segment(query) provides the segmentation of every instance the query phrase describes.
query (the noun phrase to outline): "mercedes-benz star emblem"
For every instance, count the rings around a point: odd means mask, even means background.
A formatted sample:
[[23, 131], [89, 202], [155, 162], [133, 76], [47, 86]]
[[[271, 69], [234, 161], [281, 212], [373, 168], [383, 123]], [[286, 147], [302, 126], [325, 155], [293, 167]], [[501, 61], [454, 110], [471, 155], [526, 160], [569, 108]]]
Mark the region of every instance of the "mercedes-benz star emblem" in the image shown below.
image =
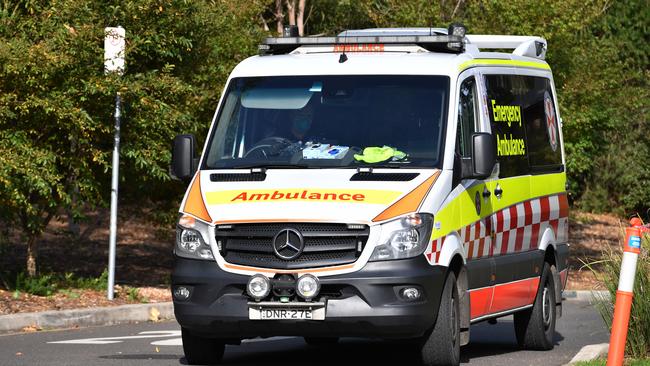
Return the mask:
[[292, 260], [298, 257], [304, 251], [304, 239], [300, 232], [291, 228], [286, 228], [276, 234], [273, 240], [273, 247], [275, 255], [279, 258], [285, 260]]

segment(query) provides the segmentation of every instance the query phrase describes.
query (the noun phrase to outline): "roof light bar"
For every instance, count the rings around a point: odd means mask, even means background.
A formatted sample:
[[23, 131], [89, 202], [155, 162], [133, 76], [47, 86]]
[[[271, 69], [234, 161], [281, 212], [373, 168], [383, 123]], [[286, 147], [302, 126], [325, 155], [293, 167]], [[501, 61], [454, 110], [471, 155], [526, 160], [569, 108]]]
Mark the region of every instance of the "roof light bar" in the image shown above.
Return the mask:
[[464, 48], [463, 36], [456, 35], [410, 36], [399, 36], [362, 36], [344, 37], [340, 36], [336, 37], [298, 37], [266, 38], [259, 48], [260, 55], [266, 55], [287, 54], [302, 46], [313, 46], [362, 45], [404, 45], [415, 44], [431, 52], [462, 53]]

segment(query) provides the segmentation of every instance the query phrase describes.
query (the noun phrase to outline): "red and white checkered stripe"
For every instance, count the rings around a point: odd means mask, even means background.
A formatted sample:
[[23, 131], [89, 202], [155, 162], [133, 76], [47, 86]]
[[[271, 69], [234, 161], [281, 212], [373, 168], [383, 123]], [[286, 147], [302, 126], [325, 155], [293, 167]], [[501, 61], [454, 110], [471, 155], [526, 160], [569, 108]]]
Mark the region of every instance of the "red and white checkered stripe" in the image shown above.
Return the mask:
[[438, 263], [442, 249], [446, 236], [436, 239], [434, 239], [429, 247], [425, 252], [425, 255], [429, 263]]
[[[562, 194], [537, 198], [519, 203], [501, 210], [490, 216], [479, 220], [460, 229], [459, 233], [464, 247], [467, 260], [521, 252], [537, 249], [540, 241], [540, 235], [549, 225], [553, 228], [557, 242], [566, 242], [568, 238], [568, 202], [566, 194]], [[430, 247], [425, 253], [431, 263], [437, 263], [441, 252], [445, 237], [433, 240]]]

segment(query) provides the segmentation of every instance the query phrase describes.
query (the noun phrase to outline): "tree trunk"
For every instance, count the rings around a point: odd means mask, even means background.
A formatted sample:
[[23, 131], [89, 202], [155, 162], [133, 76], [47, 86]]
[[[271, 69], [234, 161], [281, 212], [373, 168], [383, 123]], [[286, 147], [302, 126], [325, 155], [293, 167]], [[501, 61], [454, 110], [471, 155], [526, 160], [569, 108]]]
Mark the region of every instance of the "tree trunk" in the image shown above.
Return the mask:
[[263, 25], [263, 27], [264, 31], [269, 32], [267, 31], [271, 31], [270, 30], [266, 21], [262, 15], [260, 13], [260, 19]]
[[36, 241], [36, 236], [32, 235], [29, 235], [27, 245], [27, 259], [26, 263], [27, 271], [29, 277], [36, 277], [36, 258], [37, 254]]
[[288, 15], [288, 20], [290, 25], [296, 25], [296, 5], [295, 0], [286, 0], [286, 3]]
[[276, 25], [276, 29], [279, 36], [281, 36], [283, 32], [284, 23], [283, 22], [284, 15], [283, 13], [282, 0], [275, 0], [275, 9]]
[[305, 10], [306, 0], [299, 0], [298, 5], [298, 7], [296, 17], [296, 22], [298, 27], [299, 33], [300, 36], [304, 36], [304, 16]]

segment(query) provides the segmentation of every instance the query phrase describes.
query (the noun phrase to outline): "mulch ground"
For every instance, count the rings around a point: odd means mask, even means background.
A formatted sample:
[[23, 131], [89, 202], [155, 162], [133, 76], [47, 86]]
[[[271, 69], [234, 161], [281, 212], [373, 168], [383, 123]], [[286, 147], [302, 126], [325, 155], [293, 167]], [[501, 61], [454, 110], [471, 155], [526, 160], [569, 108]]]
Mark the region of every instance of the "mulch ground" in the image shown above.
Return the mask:
[[[116, 271], [116, 282], [119, 286], [116, 300], [108, 301], [105, 292], [79, 289], [58, 292], [51, 296], [37, 296], [9, 291], [6, 279], [0, 277], [0, 315], [12, 313], [119, 305], [131, 303], [171, 301], [169, 288], [172, 257], [171, 253], [174, 240], [174, 229], [158, 226], [132, 215], [119, 219]], [[89, 215], [89, 223], [81, 224], [82, 239], [74, 239], [64, 218], [52, 221], [39, 243], [37, 263], [40, 273], [73, 273], [78, 277], [98, 277], [107, 266], [108, 250], [108, 211], [98, 211]], [[570, 223], [571, 269], [567, 289], [603, 289], [591, 270], [584, 268], [584, 264], [598, 260], [604, 247], [618, 247], [623, 222], [614, 216], [590, 214], [572, 211]], [[26, 245], [17, 244], [5, 245], [0, 250], [0, 272], [4, 274], [24, 270]], [[9, 237], [11, 243], [22, 242], [16, 233]], [[137, 296], [129, 296], [127, 291], [129, 287], [138, 289]]]
[[[0, 314], [119, 305], [134, 303], [170, 301], [171, 297], [169, 287], [175, 229], [161, 227], [134, 216], [118, 218], [118, 242], [116, 254], [116, 282], [119, 286], [116, 292], [116, 299], [112, 301], [106, 300], [106, 291], [80, 290], [60, 291], [51, 296], [36, 296], [7, 290], [11, 285], [5, 274], [24, 271], [26, 260], [26, 248], [17, 233], [12, 233], [8, 241], [15, 244], [2, 246], [0, 258], [0, 276]], [[71, 273], [80, 278], [98, 278], [106, 268], [108, 263], [109, 217], [107, 209], [88, 214], [89, 220], [80, 225], [81, 238], [75, 239], [68, 229], [68, 225], [65, 217], [51, 221], [38, 245], [37, 267], [40, 273]], [[128, 288], [138, 288], [136, 297], [133, 292], [128, 294]]]
[[[605, 290], [604, 286], [598, 281], [593, 271], [585, 266], [585, 264], [600, 261], [603, 251], [609, 248], [619, 250], [621, 243], [624, 238], [624, 228], [628, 222], [611, 215], [585, 213], [572, 210], [569, 222], [570, 262], [570, 273], [567, 288], [573, 290], [591, 289], [596, 290]], [[598, 270], [599, 265], [592, 265], [593, 269]]]

